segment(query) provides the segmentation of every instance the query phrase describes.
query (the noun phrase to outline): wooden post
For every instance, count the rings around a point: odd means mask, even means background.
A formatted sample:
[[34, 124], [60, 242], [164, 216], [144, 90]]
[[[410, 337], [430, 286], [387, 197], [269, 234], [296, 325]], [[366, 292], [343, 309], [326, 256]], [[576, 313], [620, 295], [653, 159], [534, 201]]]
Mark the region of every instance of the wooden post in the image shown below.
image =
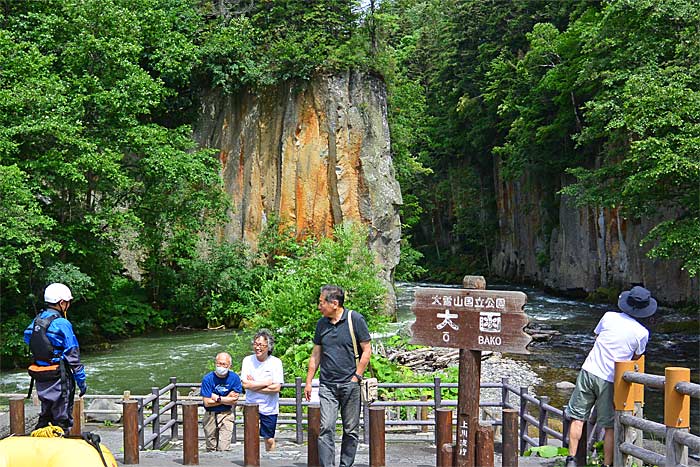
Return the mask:
[[74, 401], [72, 413], [73, 421], [73, 425], [70, 430], [69, 435], [75, 435], [80, 436], [82, 432], [83, 421], [84, 417], [84, 400], [81, 398], [76, 398]]
[[370, 467], [385, 467], [386, 463], [385, 458], [385, 411], [384, 407], [369, 407], [370, 433], [370, 441], [369, 445], [370, 457]]
[[10, 433], [14, 435], [25, 435], [25, 414], [24, 397], [18, 396], [14, 396], [9, 398], [10, 424]]
[[623, 379], [624, 373], [628, 371], [633, 372], [635, 369], [635, 361], [621, 361], [615, 362], [614, 387], [614, 406], [615, 412], [614, 435], [614, 465], [618, 466], [622, 466], [628, 463], [629, 456], [621, 451], [619, 447], [623, 443], [628, 442], [632, 442], [633, 430], [619, 422], [621, 415], [625, 414], [632, 415], [634, 408], [634, 399], [635, 393], [632, 384]]
[[452, 445], [452, 410], [447, 408], [442, 408], [437, 410], [436, 415], [436, 433], [437, 437], [436, 450], [437, 451], [436, 462], [436, 467], [452, 467], [452, 461], [448, 464], [442, 455], [444, 445]]
[[182, 406], [183, 412], [183, 465], [199, 465], [199, 435], [198, 412], [199, 402], [193, 401], [185, 401]]
[[665, 372], [664, 399], [664, 422], [666, 426], [666, 464], [671, 466], [688, 464], [688, 447], [675, 441], [676, 434], [680, 432], [688, 433], [689, 429], [690, 407], [690, 396], [679, 393], [674, 389], [679, 382], [690, 382], [690, 371], [688, 368], [674, 367], [666, 367]]
[[502, 465], [510, 467], [518, 467], [518, 428], [519, 414], [517, 409], [503, 409], [502, 412]]
[[[454, 466], [459, 467], [474, 467], [475, 461], [476, 431], [479, 425], [479, 410], [481, 359], [481, 350], [474, 350], [460, 349], [459, 368], [459, 381], [458, 390], [456, 451], [454, 455]], [[463, 288], [483, 290], [487, 287], [484, 276], [468, 276], [463, 277]]]
[[260, 452], [259, 421], [259, 408], [257, 404], [250, 404], [246, 403], [244, 409], [244, 465], [247, 467], [260, 467]]
[[[644, 391], [645, 387], [644, 384], [634, 383], [632, 385], [632, 389], [634, 396], [634, 407], [632, 415], [637, 418], [642, 419], [644, 418], [643, 410], [644, 404]], [[644, 433], [642, 429], [634, 428], [629, 427], [632, 433], [633, 443], [636, 447], [643, 448], [643, 441]], [[636, 361], [634, 368], [636, 372], [643, 373], [645, 372], [645, 355], [641, 355]], [[643, 461], [640, 459], [635, 459], [632, 463], [636, 462], [637, 465], [643, 465]]]
[[138, 422], [138, 400], [132, 399], [126, 399], [122, 401], [123, 407], [123, 413], [122, 417], [123, 427], [123, 437], [124, 459], [124, 464], [139, 464], [139, 445]]
[[454, 465], [458, 467], [473, 467], [475, 460], [475, 448], [476, 432], [479, 422], [479, 404], [481, 361], [481, 351], [460, 349], [458, 402], [457, 411], [457, 447]]
[[[437, 345], [460, 349], [458, 396], [456, 415], [457, 419], [457, 444], [453, 454], [455, 467], [473, 467], [475, 458], [475, 442], [480, 412], [479, 404], [480, 388], [481, 354], [482, 350], [504, 352], [529, 353], [526, 347], [532, 340], [523, 330], [529, 320], [522, 309], [528, 298], [523, 292], [509, 291], [485, 291], [486, 280], [480, 276], [465, 276], [462, 289], [417, 288], [411, 309], [417, 318], [411, 327], [412, 335], [411, 343], [418, 344]], [[435, 402], [436, 409], [440, 406], [439, 395], [436, 383]], [[436, 440], [436, 445], [439, 453], [442, 445]]]
[[319, 467], [320, 463], [318, 449], [318, 442], [320, 431], [320, 405], [316, 404], [308, 406], [308, 415], [307, 436], [308, 440], [307, 461], [308, 467]]
[[444, 466], [453, 466], [454, 458], [454, 453], [456, 449], [456, 445], [452, 444], [443, 444], [440, 450], [440, 455]]
[[492, 426], [479, 426], [476, 433], [476, 444], [475, 465], [479, 467], [494, 467], [494, 430]]
[[[422, 421], [427, 421], [428, 419], [428, 407], [426, 406], [421, 406], [420, 408], [419, 415], [419, 419]], [[425, 433], [428, 432], [428, 426], [426, 425], [421, 425], [421, 432]], [[420, 398], [421, 402], [427, 402], [427, 395], [421, 395]]]

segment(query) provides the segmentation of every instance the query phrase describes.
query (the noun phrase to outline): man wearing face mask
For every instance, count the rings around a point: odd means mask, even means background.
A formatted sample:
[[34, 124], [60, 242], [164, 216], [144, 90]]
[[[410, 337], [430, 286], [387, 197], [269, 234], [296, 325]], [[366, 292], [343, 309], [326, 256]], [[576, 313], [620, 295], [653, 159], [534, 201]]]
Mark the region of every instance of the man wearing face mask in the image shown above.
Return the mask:
[[41, 401], [41, 411], [36, 428], [43, 428], [50, 424], [61, 427], [67, 435], [73, 424], [72, 415], [76, 383], [79, 389], [79, 397], [83, 396], [87, 390], [86, 377], [80, 358], [79, 345], [71, 324], [67, 318], [67, 312], [73, 299], [72, 293], [66, 285], [59, 283], [52, 283], [44, 290], [44, 300], [46, 305], [24, 331], [24, 340], [30, 347], [34, 361], [29, 368], [29, 373], [32, 378], [32, 384], [36, 382], [37, 395]]
[[215, 361], [216, 367], [215, 371], [207, 373], [203, 378], [200, 393], [203, 399], [205, 410], [203, 421], [203, 426], [205, 434], [207, 451], [225, 451], [229, 449], [232, 436], [234, 417], [233, 410], [242, 392], [241, 380], [237, 374], [230, 370], [232, 359], [230, 354], [224, 352], [217, 354]]

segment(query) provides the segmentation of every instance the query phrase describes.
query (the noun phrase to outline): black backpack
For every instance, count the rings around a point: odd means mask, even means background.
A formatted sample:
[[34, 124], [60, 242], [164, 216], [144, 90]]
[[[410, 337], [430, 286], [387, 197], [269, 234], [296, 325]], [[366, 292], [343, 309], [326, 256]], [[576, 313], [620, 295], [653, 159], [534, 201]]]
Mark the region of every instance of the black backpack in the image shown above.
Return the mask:
[[40, 360], [45, 362], [50, 365], [51, 361], [54, 357], [55, 350], [59, 350], [53, 346], [47, 335], [47, 329], [54, 320], [60, 317], [60, 314], [55, 313], [45, 318], [35, 318], [33, 325], [32, 333], [29, 344], [35, 363]]

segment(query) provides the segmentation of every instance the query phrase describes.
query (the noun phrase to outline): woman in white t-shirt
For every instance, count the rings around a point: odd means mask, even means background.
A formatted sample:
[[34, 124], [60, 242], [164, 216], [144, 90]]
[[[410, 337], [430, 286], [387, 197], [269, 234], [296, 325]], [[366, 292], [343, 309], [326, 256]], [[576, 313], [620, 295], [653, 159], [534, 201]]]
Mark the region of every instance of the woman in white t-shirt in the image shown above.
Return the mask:
[[274, 338], [268, 330], [262, 329], [256, 333], [253, 342], [254, 354], [243, 358], [241, 374], [242, 385], [246, 392], [246, 403], [258, 404], [260, 421], [260, 436], [264, 438], [266, 451], [272, 451], [275, 447], [275, 435], [279, 406], [279, 394], [283, 380], [283, 367], [280, 359], [271, 355], [274, 348]]

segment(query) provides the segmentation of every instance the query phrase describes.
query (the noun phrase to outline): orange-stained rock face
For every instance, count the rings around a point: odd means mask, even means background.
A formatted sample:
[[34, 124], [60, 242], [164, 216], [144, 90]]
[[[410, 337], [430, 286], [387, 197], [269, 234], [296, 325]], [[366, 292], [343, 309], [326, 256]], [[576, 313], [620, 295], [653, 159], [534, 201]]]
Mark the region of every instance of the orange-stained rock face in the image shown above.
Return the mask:
[[400, 224], [398, 209], [402, 201], [391, 160], [389, 131], [386, 113], [386, 94], [384, 83], [378, 78], [358, 73], [346, 73], [341, 75], [318, 76], [308, 83], [291, 83], [268, 89], [257, 94], [245, 93], [228, 98], [215, 91], [204, 97], [201, 119], [194, 137], [202, 146], [219, 148], [225, 189], [235, 208], [220, 235], [220, 239], [244, 239], [254, 246], [269, 216], [275, 213], [283, 223], [294, 225], [298, 237], [310, 234], [331, 235], [334, 225], [350, 219], [367, 225], [371, 234], [368, 241], [384, 271], [384, 279], [389, 283], [399, 258]]

